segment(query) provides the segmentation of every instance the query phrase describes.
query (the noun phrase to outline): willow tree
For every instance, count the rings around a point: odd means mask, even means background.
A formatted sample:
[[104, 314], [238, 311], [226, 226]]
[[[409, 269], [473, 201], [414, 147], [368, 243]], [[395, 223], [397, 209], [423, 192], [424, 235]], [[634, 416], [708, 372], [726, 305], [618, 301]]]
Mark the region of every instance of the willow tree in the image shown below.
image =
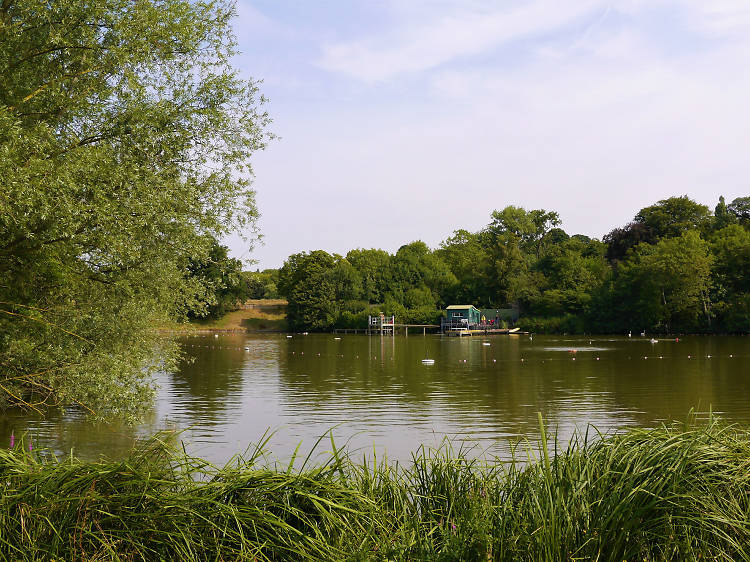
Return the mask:
[[205, 289], [186, 275], [189, 260], [207, 256], [211, 239], [238, 227], [251, 227], [256, 217], [249, 156], [266, 144], [268, 120], [256, 81], [241, 79], [230, 63], [235, 47], [230, 25], [234, 6], [223, 1], [199, 0], [0, 0], [0, 408], [19, 406], [43, 411], [47, 406], [77, 404], [98, 416], [134, 416], [150, 402], [152, 372], [173, 362], [176, 351], [159, 340], [152, 328], [157, 322], [180, 315], [204, 301]]

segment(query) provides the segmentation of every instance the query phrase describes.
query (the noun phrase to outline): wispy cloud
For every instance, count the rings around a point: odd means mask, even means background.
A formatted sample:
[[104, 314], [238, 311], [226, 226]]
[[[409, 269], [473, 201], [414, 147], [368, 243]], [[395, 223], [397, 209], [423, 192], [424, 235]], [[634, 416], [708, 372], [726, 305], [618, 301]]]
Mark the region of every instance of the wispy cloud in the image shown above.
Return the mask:
[[601, 8], [601, 0], [584, 0], [573, 3], [561, 3], [537, 0], [500, 11], [474, 11], [470, 13], [447, 14], [425, 23], [408, 25], [393, 32], [352, 42], [335, 43], [324, 46], [322, 56], [317, 64], [322, 68], [334, 72], [340, 72], [366, 82], [385, 81], [401, 74], [423, 71], [462, 57], [478, 54], [502, 44], [544, 33], [549, 33], [571, 24]]
[[696, 0], [690, 0], [686, 3], [690, 24], [697, 30], [719, 37], [736, 36], [744, 35], [745, 39], [750, 31], [750, 3], [746, 0], [712, 0], [708, 1]]

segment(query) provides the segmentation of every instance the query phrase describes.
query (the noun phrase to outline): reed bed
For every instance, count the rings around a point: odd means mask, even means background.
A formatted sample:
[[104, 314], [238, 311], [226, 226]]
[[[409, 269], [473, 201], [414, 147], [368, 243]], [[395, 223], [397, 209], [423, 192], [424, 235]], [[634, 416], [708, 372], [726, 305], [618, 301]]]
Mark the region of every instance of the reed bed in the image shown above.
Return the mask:
[[421, 448], [406, 465], [371, 458], [358, 461], [334, 448], [327, 462], [312, 465], [310, 459], [282, 467], [266, 462], [262, 446], [220, 468], [182, 452], [160, 438], [151, 439], [124, 460], [88, 462], [73, 458], [58, 459], [40, 452], [29, 452], [24, 443], [0, 452], [0, 558], [11, 560], [495, 560], [750, 560], [750, 430], [711, 419], [607, 435], [579, 435], [559, 451], [540, 423], [540, 446], [516, 448], [516, 460], [488, 460], [446, 443], [436, 450]]

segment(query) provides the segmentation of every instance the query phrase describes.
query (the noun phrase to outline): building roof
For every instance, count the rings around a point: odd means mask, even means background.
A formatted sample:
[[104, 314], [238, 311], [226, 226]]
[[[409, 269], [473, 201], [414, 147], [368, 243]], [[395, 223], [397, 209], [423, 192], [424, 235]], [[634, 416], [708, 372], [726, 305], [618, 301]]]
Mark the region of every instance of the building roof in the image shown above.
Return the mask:
[[450, 305], [445, 309], [450, 310], [456, 310], [469, 309], [473, 308], [477, 310], [473, 305]]

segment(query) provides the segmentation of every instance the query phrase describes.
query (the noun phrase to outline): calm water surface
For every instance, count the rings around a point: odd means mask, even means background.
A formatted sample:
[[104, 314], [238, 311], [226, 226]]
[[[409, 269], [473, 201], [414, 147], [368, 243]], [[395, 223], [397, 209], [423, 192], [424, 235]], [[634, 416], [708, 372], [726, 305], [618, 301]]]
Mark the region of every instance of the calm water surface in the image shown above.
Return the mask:
[[[11, 431], [28, 432], [39, 446], [90, 457], [123, 455], [136, 440], [163, 429], [178, 429], [188, 451], [220, 464], [259, 440], [268, 429], [275, 431], [268, 445], [281, 461], [301, 442], [306, 453], [320, 436], [332, 431], [337, 444], [363, 450], [362, 454], [387, 451], [390, 458], [407, 459], [420, 444], [436, 445], [445, 437], [477, 445], [493, 454], [507, 455], [510, 444], [525, 436], [534, 441], [538, 431], [538, 411], [563, 441], [590, 423], [603, 431], [635, 426], [651, 427], [663, 420], [684, 419], [691, 408], [704, 412], [710, 409], [731, 421], [750, 423], [750, 337], [686, 337], [675, 340], [619, 337], [509, 336], [450, 338], [436, 335], [384, 336], [344, 335], [232, 335], [180, 337], [188, 359], [176, 373], [160, 375], [158, 399], [146, 421], [135, 428], [91, 424], [75, 411], [46, 418], [9, 414], [0, 420], [0, 434], [6, 444]], [[319, 445], [320, 452], [330, 449], [329, 439]], [[435, 360], [434, 366], [421, 364], [425, 356]]]

